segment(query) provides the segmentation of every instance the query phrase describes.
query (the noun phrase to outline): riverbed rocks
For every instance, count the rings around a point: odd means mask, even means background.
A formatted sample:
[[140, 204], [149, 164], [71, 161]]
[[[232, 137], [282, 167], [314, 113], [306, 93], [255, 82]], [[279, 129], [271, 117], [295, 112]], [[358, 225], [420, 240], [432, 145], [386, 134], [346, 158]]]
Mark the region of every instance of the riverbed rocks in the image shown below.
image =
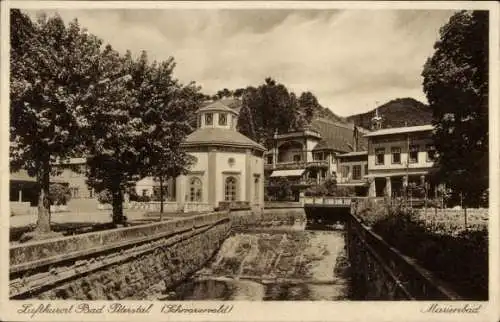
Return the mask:
[[334, 269], [337, 262], [337, 258], [344, 248], [344, 239], [341, 233], [334, 234], [327, 232], [304, 232], [264, 233], [241, 233], [231, 236], [226, 240], [208, 268], [203, 269], [200, 275], [227, 276], [237, 279], [264, 280], [295, 280], [328, 282], [334, 280]]

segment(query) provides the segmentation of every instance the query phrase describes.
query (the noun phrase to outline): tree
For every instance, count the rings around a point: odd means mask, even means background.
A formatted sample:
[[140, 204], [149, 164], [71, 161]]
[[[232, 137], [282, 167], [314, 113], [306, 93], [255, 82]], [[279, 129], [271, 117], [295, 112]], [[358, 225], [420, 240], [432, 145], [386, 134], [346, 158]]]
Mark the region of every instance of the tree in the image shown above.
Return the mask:
[[298, 101], [299, 108], [303, 111], [304, 115], [304, 117], [307, 123], [310, 123], [314, 115], [315, 111], [319, 109], [320, 108], [322, 109], [316, 97], [311, 92], [307, 91], [302, 93], [299, 98]]
[[140, 177], [142, 168], [148, 161], [143, 146], [147, 138], [143, 134], [149, 130], [141, 117], [135, 85], [130, 74], [133, 62], [129, 51], [125, 56], [121, 56], [108, 44], [100, 56], [99, 73], [102, 78], [93, 91], [91, 106], [81, 110], [87, 122], [83, 128], [85, 132], [83, 144], [86, 148], [87, 160], [87, 172], [88, 184], [98, 192], [106, 189], [112, 194], [113, 224], [124, 224], [123, 208], [124, 192], [132, 183]]
[[296, 117], [298, 112], [295, 98], [282, 83], [281, 85], [271, 78], [266, 78], [265, 83], [256, 88], [250, 86], [246, 89], [242, 99], [242, 112], [240, 115], [238, 123], [238, 130], [259, 143], [269, 146], [275, 132], [276, 131], [283, 133], [294, 129], [296, 122]]
[[439, 179], [452, 189], [455, 196], [463, 194], [467, 205], [476, 205], [480, 202], [482, 194], [488, 187], [488, 53], [489, 49], [488, 36], [488, 11], [463, 11], [453, 15], [447, 24], [440, 29], [440, 37], [434, 46], [435, 52], [427, 61], [422, 72], [424, 89], [433, 112], [435, 129], [434, 140], [438, 154], [436, 161], [439, 167], [438, 175]]
[[41, 15], [35, 23], [30, 18], [15, 8], [11, 12], [10, 89], [10, 157], [12, 170], [26, 169], [31, 176], [36, 176], [39, 188], [38, 217], [34, 235], [41, 236], [50, 232], [50, 173], [54, 174], [58, 171], [50, 165], [66, 158], [75, 152], [79, 144], [81, 118], [78, 114], [78, 109], [86, 105], [89, 90], [96, 81], [98, 76], [95, 72], [100, 50], [101, 40], [81, 29], [76, 19], [66, 27], [59, 16], [49, 17]]
[[193, 83], [186, 85], [181, 84], [173, 75], [175, 64], [173, 57], [161, 63], [153, 62], [152, 66], [147, 64], [147, 57], [144, 52], [140, 60], [135, 64], [132, 75], [137, 88], [138, 106], [143, 122], [147, 129], [142, 145], [143, 152], [147, 155], [147, 162], [144, 162], [142, 175], [151, 175], [160, 181], [160, 212], [163, 213], [163, 182], [170, 178], [174, 178], [187, 172], [187, 168], [193, 163], [193, 158], [182, 150], [180, 146], [186, 135], [193, 131], [191, 118], [202, 102], [205, 97], [199, 92], [200, 88]]

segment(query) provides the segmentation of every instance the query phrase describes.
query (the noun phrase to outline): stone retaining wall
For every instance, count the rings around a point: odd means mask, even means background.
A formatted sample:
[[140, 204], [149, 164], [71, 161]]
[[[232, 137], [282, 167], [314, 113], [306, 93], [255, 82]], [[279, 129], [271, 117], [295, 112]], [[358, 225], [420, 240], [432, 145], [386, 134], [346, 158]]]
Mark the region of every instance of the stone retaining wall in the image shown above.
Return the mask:
[[162, 244], [146, 254], [132, 257], [124, 262], [116, 264], [78, 278], [37, 295], [38, 299], [109, 300], [154, 300], [166, 295], [166, 291], [174, 286], [205, 265], [205, 264], [219, 248], [230, 229], [230, 222], [225, 222], [193, 235], [184, 236], [181, 241], [163, 240]]
[[[12, 246], [10, 252], [10, 297], [15, 298], [39, 298], [106, 299], [103, 294], [111, 294], [117, 298], [129, 298], [127, 285], [133, 282], [141, 284], [142, 289], [137, 289], [138, 284], [134, 286], [134, 292], [143, 295], [153, 285], [165, 283], [166, 287], [181, 280], [194, 271], [202, 267], [223, 241], [230, 230], [231, 225], [228, 214], [220, 212], [192, 216], [175, 220], [66, 237]], [[91, 285], [105, 283], [101, 286], [86, 288], [87, 283]], [[114, 287], [113, 291], [105, 287]]]

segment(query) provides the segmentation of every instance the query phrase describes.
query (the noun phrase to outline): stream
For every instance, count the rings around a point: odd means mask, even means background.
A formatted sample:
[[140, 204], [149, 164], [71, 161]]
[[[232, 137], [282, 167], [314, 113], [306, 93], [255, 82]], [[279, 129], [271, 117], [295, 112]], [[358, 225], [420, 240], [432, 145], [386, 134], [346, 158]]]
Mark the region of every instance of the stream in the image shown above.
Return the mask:
[[160, 300], [239, 300], [262, 301], [295, 300], [313, 301], [318, 300], [348, 300], [349, 284], [346, 262], [344, 230], [311, 230], [300, 224], [276, 229], [264, 229], [235, 232], [225, 240], [218, 252], [206, 266], [163, 296]]

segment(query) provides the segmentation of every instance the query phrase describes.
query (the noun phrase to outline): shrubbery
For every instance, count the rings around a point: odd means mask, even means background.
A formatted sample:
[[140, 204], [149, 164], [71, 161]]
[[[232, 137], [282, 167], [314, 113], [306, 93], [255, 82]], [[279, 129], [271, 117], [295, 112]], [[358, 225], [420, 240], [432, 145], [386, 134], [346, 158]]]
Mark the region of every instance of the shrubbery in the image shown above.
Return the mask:
[[97, 198], [99, 202], [99, 203], [104, 204], [111, 204], [112, 200], [112, 196], [110, 192], [107, 190], [103, 190], [99, 192]]
[[398, 203], [377, 202], [370, 199], [365, 205], [358, 206], [357, 215], [365, 224], [371, 226], [372, 230], [404, 254], [414, 258], [424, 267], [432, 271], [440, 278], [450, 283], [457, 291], [469, 299], [480, 300], [486, 300], [488, 296], [488, 233], [486, 228], [481, 230], [468, 230], [444, 233], [441, 228], [436, 230], [426, 224], [410, 209], [405, 209]]
[[69, 187], [65, 186], [61, 184], [51, 184], [49, 188], [49, 198], [51, 205], [66, 205], [69, 201], [71, 198], [71, 193]]
[[313, 186], [306, 189], [304, 193], [305, 196], [314, 197], [326, 196], [347, 197], [355, 196], [355, 191], [353, 187], [347, 187], [341, 186], [339, 187], [334, 179], [328, 179], [322, 184]]

